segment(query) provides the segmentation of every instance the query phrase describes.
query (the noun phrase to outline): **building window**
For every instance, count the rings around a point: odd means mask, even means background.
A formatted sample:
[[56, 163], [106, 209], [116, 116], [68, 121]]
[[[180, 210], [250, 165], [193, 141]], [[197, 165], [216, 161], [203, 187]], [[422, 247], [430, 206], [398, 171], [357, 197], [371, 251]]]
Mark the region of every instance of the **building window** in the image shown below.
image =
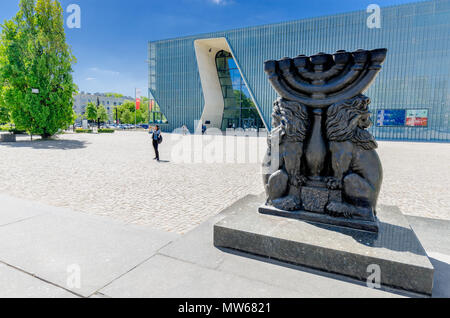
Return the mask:
[[257, 129], [265, 127], [262, 120], [246, 86], [242, 78], [239, 70], [231, 54], [225, 51], [219, 51], [216, 56], [216, 62], [217, 70], [224, 100], [224, 110], [222, 122], [222, 130], [229, 128]]

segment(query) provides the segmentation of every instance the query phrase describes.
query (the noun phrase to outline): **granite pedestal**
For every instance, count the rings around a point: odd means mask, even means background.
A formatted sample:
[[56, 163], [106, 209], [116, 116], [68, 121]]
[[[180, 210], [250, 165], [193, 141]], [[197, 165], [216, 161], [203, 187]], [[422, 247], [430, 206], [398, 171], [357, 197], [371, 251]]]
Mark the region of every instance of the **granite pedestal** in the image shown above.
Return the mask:
[[425, 251], [405, 217], [397, 207], [380, 206], [378, 210], [379, 226], [379, 233], [374, 233], [336, 226], [258, 213], [257, 209], [252, 208], [244, 209], [232, 213], [214, 226], [214, 246], [228, 248], [294, 264], [301, 265], [366, 281], [372, 273], [369, 269], [378, 264], [381, 271], [381, 285], [428, 295], [432, 294], [434, 269]]
[[16, 136], [14, 134], [8, 133], [0, 133], [0, 142], [16, 142]]

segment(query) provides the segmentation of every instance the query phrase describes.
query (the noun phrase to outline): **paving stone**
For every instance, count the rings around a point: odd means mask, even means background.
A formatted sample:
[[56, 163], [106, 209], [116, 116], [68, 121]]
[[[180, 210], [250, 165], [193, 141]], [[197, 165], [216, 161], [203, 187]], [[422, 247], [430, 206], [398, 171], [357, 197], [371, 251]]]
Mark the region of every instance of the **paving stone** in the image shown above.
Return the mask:
[[[22, 221], [33, 217], [47, 213], [46, 209], [42, 209], [40, 205], [33, 202], [21, 200], [2, 194], [0, 194], [0, 227], [9, 224]], [[21, 204], [17, 204], [18, 200]]]
[[200, 266], [161, 255], [157, 255], [131, 272], [115, 281], [110, 285], [102, 289], [100, 293], [113, 297], [140, 297], [152, 298], [156, 297], [189, 298], [213, 298], [217, 297], [224, 298], [271, 298], [275, 297], [290, 298], [298, 297], [298, 293], [295, 291], [256, 281], [224, 272], [220, 272], [206, 268]]
[[10, 267], [4, 264], [0, 264], [0, 298], [72, 298], [77, 296], [59, 287], [50, 284], [16, 269]]
[[[68, 213], [64, 210], [58, 213], [53, 211], [49, 213], [5, 226], [0, 227], [0, 261], [13, 266], [45, 280], [66, 288], [80, 295], [89, 296], [119, 276], [124, 274], [149, 258], [159, 249], [175, 239], [176, 235], [147, 228], [121, 224], [109, 221], [103, 217], [91, 216], [76, 212]], [[78, 277], [80, 282], [79, 286], [75, 283]]]
[[[161, 158], [170, 162], [158, 163], [152, 160], [154, 156], [149, 135], [144, 132], [124, 131], [109, 135], [67, 134], [59, 136], [57, 140], [29, 142], [29, 138], [18, 137], [18, 142], [0, 145], [0, 192], [21, 198], [96, 215], [106, 216], [128, 223], [150, 226], [157, 229], [179, 233], [186, 233], [234, 202], [248, 194], [259, 194], [264, 191], [261, 179], [261, 166], [259, 162], [239, 163], [203, 163], [193, 164], [176, 162], [174, 147], [175, 142], [170, 134], [165, 134], [165, 140], [161, 147]], [[379, 204], [398, 206], [404, 214], [450, 220], [450, 196], [446, 195], [450, 176], [448, 165], [450, 161], [450, 144], [435, 143], [393, 142], [379, 141], [379, 154], [383, 163], [384, 179]], [[236, 142], [236, 152], [242, 153], [246, 150], [244, 142]], [[264, 155], [267, 141], [260, 137]], [[219, 144], [224, 142], [219, 138], [215, 141]], [[239, 138], [231, 137], [235, 140], [249, 140]]]

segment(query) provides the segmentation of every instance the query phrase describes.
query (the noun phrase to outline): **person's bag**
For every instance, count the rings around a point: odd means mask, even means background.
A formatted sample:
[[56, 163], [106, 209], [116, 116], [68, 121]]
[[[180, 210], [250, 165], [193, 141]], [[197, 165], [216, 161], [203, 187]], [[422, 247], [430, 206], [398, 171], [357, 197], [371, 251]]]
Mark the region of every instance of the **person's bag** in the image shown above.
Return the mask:
[[161, 144], [163, 142], [163, 138], [162, 135], [159, 135], [158, 138], [158, 144]]

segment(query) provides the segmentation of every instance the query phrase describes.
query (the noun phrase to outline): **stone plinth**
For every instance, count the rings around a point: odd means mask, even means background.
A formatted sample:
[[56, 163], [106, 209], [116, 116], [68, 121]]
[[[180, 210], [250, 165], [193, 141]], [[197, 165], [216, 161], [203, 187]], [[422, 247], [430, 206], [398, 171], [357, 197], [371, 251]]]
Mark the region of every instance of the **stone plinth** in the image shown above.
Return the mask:
[[372, 272], [368, 273], [369, 265], [379, 265], [381, 272], [381, 285], [428, 295], [432, 294], [434, 269], [427, 256], [422, 246], [408, 222], [397, 207], [379, 207], [379, 234], [336, 226], [298, 220], [270, 215], [261, 214], [255, 209], [250, 207], [232, 213], [214, 226], [214, 246], [228, 248], [329, 272], [349, 276], [366, 282]]
[[0, 133], [0, 142], [16, 142], [16, 136], [14, 134], [8, 133]]

